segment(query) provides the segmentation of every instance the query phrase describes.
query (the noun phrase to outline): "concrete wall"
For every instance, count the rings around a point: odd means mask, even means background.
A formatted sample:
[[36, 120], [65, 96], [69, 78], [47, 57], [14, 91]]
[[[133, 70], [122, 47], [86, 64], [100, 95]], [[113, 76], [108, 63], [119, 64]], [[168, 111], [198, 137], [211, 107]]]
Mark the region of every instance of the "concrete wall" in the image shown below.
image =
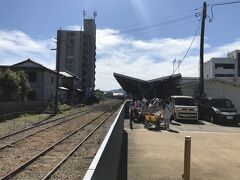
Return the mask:
[[4, 119], [16, 117], [18, 115], [24, 113], [37, 112], [41, 112], [47, 107], [48, 103], [49, 102], [41, 101], [27, 101], [25, 102], [4, 102], [0, 103], [0, 120], [4, 120]]
[[100, 147], [91, 164], [85, 175], [84, 180], [113, 180], [117, 179], [118, 171], [118, 167], [119, 163], [122, 140], [124, 125], [124, 103], [121, 107], [119, 112], [115, 120], [109, 130], [105, 138]]

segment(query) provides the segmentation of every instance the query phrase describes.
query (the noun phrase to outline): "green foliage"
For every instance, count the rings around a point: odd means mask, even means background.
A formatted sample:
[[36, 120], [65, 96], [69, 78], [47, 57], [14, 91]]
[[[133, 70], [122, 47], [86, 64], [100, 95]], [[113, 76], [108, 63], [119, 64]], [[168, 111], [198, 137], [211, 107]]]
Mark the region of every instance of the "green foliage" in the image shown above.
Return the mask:
[[2, 79], [2, 87], [1, 85], [2, 95], [4, 100], [10, 100], [11, 98], [11, 97], [15, 96], [19, 93], [20, 89], [19, 85], [20, 81], [20, 79], [15, 72], [14, 72], [9, 69], [7, 69], [4, 73]]
[[52, 101], [50, 101], [47, 106], [45, 110], [43, 111], [48, 112], [53, 112], [54, 110], [54, 102]]
[[85, 104], [89, 105], [95, 103], [99, 103], [99, 101], [104, 100], [104, 96], [105, 98], [104, 93], [104, 92], [99, 90], [95, 90], [93, 94], [91, 94], [93, 95], [89, 97], [85, 102]]
[[97, 89], [97, 90], [94, 91], [94, 95], [98, 101], [104, 100], [104, 96], [105, 98], [104, 93], [104, 92]]
[[0, 88], [0, 95], [2, 99], [7, 101], [11, 100], [15, 100], [19, 99], [19, 94], [21, 97], [21, 101], [22, 99], [23, 101], [27, 94], [30, 89], [30, 86], [28, 80], [27, 75], [22, 71], [15, 72], [9, 69], [7, 69], [3, 74], [3, 75], [1, 78], [1, 84], [2, 84]]
[[19, 84], [21, 99], [22, 100], [24, 100], [25, 99], [27, 95], [30, 90], [30, 85], [28, 80], [28, 76], [25, 72], [21, 71], [20, 71], [16, 72], [16, 73], [20, 79]]
[[60, 104], [58, 107], [60, 113], [62, 113], [66, 111], [73, 109], [72, 108], [70, 105], [66, 104]]
[[[63, 112], [68, 111], [72, 109], [73, 107], [67, 104], [64, 104], [58, 103], [58, 107], [57, 112], [60, 113], [65, 113]], [[47, 112], [52, 113], [54, 111], [54, 107], [55, 107], [54, 101], [52, 101], [48, 103], [48, 105], [44, 111]]]

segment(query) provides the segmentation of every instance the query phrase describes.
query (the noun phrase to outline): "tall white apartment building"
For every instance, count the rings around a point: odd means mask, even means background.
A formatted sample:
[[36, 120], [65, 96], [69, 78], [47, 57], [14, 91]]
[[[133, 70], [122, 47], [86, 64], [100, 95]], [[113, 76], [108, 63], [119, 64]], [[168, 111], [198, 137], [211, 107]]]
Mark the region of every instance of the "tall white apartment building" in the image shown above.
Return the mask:
[[79, 82], [76, 86], [87, 93], [92, 91], [95, 87], [95, 78], [96, 46], [96, 28], [95, 19], [84, 19], [84, 26], [83, 30], [76, 31], [70, 30], [58, 30], [58, 38], [61, 41], [60, 45], [60, 49], [57, 49], [57, 51], [60, 51], [60, 71], [67, 71], [73, 74], [79, 78]]
[[239, 50], [235, 50], [235, 51], [228, 53], [227, 57], [225, 58], [212, 58], [208, 61], [204, 63], [204, 78], [219, 78], [227, 80], [235, 81], [239, 81], [240, 77], [240, 52]]

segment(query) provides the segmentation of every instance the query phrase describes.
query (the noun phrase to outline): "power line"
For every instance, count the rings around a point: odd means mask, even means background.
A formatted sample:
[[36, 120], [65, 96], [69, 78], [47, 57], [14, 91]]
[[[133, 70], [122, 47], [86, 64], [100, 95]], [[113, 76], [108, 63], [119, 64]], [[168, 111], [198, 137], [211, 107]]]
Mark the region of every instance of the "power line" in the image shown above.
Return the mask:
[[[198, 9], [193, 9], [195, 10], [189, 10], [181, 12], [171, 15], [163, 17], [159, 19], [160, 18], [155, 18], [151, 20], [147, 21], [144, 21], [144, 22], [146, 25], [153, 24], [156, 22], [158, 22], [160, 19], [160, 23], [163, 20], [170, 19], [176, 16], [180, 17], [179, 16], [179, 15], [190, 14], [188, 15], [192, 14], [191, 15]], [[143, 24], [141, 24], [137, 23], [133, 24], [126, 26], [117, 28], [124, 31], [129, 29], [136, 28], [136, 26], [142, 25]]]
[[190, 20], [192, 21], [187, 21], [183, 23], [179, 23], [174, 25], [168, 26], [162, 27], [164, 28], [159, 27], [151, 28], [141, 29], [140, 31], [140, 29], [137, 31], [130, 32], [123, 34], [126, 35], [134, 34], [134, 35], [143, 33], [150, 32], [154, 31], [161, 32], [168, 29], [172, 29], [176, 27], [179, 27], [184, 25], [189, 24], [196, 22], [196, 20]]
[[[183, 23], [181, 23], [170, 25], [164, 27], [160, 27], [150, 28], [143, 29], [136, 31], [126, 33], [122, 33], [123, 36], [134, 34], [134, 35], [138, 34], [142, 34], [144, 33], [153, 31], [162, 32], [165, 30], [176, 28], [181, 26], [189, 24], [196, 23], [196, 20], [190, 20], [192, 21], [187, 21]], [[120, 35], [120, 32], [118, 31], [115, 33], [110, 34], [114, 36]], [[101, 39], [106, 37], [104, 36], [98, 36], [97, 40], [98, 39]]]
[[225, 2], [212, 4], [208, 4], [208, 6], [211, 6], [211, 19], [210, 17], [209, 22], [212, 22], [214, 17], [213, 14], [213, 7], [217, 6], [228, 5], [235, 4], [239, 4], [240, 2], [240, 1], [233, 1], [231, 2]]
[[[162, 31], [170, 29], [176, 30], [172, 28], [176, 28], [184, 25], [191, 24], [196, 22], [196, 20], [191, 20], [193, 21], [188, 21], [183, 23], [179, 23], [174, 25], [168, 26], [163, 27], [165, 28], [159, 27], [157, 27], [153, 29], [143, 29], [140, 31], [130, 32], [123, 34], [122, 35], [124, 36], [134, 34], [134, 35], [139, 34], [141, 34], [154, 31], [160, 32], [164, 32]], [[119, 31], [117, 33], [113, 33], [110, 35], [116, 36], [120, 35]], [[98, 39], [107, 39], [106, 37], [102, 36], [98, 36]], [[108, 39], [111, 38], [113, 37], [108, 37]]]
[[178, 65], [173, 72], [174, 75], [175, 72], [180, 66], [184, 60], [191, 48], [193, 43], [195, 40], [195, 39], [199, 32], [200, 28], [200, 21], [197, 27], [196, 31], [192, 40], [189, 47], [188, 48], [185, 54], [182, 59], [182, 60], [179, 61]]
[[153, 24], [152, 24], [145, 26], [136, 27], [131, 29], [121, 31], [122, 33], [126, 33], [127, 34], [132, 32], [141, 31], [145, 29], [157, 28], [155, 27], [160, 26], [165, 26], [171, 24], [177, 23], [181, 21], [185, 21], [189, 19], [192, 19], [194, 17], [195, 19], [195, 16], [191, 15], [189, 16], [179, 17], [171, 20], [167, 20]]
[[240, 1], [233, 1], [231, 2], [225, 2], [219, 3], [209, 4], [212, 6], [227, 5], [232, 4], [240, 3]]

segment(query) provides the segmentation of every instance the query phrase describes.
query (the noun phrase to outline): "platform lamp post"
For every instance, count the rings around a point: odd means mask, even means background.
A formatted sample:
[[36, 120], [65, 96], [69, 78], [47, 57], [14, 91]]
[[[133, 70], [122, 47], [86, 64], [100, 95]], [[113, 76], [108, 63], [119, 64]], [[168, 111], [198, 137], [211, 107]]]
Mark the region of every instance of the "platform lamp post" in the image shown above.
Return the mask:
[[55, 92], [54, 107], [54, 115], [56, 115], [58, 110], [58, 96], [59, 80], [59, 73], [60, 59], [60, 55], [61, 39], [61, 27], [60, 30], [57, 31], [57, 38], [54, 38], [57, 40], [56, 45], [57, 43], [57, 48], [53, 49], [50, 50], [56, 50], [56, 74], [57, 72], [56, 77], [56, 87]]

